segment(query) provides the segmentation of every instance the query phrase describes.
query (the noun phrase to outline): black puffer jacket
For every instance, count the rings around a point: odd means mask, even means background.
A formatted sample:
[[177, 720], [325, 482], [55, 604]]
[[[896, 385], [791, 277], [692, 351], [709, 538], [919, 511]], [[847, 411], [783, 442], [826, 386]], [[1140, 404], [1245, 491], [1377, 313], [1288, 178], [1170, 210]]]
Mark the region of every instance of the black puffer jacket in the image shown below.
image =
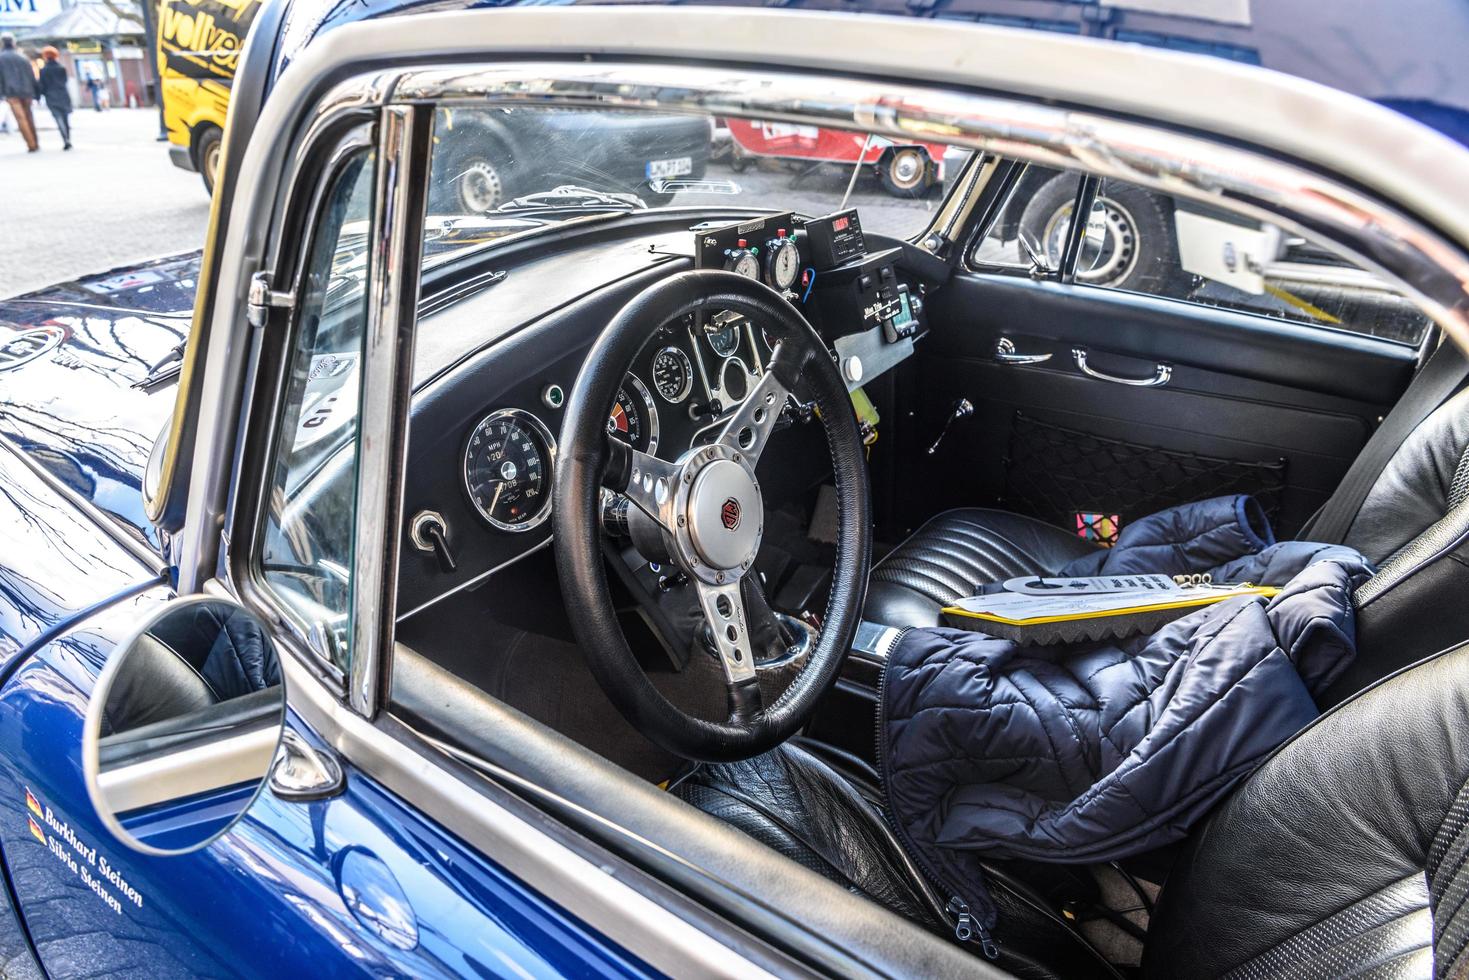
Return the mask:
[[41, 70], [36, 82], [36, 97], [43, 98], [48, 108], [54, 111], [67, 112], [72, 111], [73, 105], [67, 86], [67, 74], [65, 69], [56, 61], [48, 61]]

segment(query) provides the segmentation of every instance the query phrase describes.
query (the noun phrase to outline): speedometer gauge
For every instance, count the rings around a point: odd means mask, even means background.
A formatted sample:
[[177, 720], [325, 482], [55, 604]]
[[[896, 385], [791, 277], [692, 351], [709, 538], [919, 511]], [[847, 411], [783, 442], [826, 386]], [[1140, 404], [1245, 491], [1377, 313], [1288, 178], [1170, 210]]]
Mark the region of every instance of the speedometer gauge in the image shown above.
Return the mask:
[[658, 441], [658, 417], [651, 396], [646, 387], [636, 376], [629, 374], [619, 390], [608, 419], [607, 427], [610, 434], [641, 452], [652, 453], [656, 450]]
[[660, 396], [668, 402], [676, 404], [681, 402], [691, 393], [693, 377], [693, 369], [689, 356], [678, 347], [666, 347], [657, 353], [652, 362], [652, 372], [655, 388]]
[[493, 526], [505, 531], [522, 532], [538, 526], [549, 516], [551, 505], [551, 480], [556, 444], [548, 429], [532, 414], [516, 409], [504, 409], [488, 415], [476, 425], [469, 438], [464, 455], [464, 473], [466, 490], [477, 511]]

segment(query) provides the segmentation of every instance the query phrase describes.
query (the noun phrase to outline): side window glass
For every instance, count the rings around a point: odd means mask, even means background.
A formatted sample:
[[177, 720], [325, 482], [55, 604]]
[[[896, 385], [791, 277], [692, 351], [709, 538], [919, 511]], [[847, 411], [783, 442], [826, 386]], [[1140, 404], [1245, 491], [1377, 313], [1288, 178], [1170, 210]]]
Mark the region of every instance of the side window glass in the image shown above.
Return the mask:
[[1025, 170], [1012, 188], [996, 219], [971, 255], [973, 264], [999, 270], [1054, 272], [1059, 269], [1080, 182], [1080, 175], [1032, 165]]
[[1098, 286], [1143, 293], [1327, 328], [1352, 331], [1416, 346], [1424, 338], [1430, 321], [1406, 297], [1373, 274], [1346, 261], [1325, 248], [1272, 225], [1107, 178], [1099, 186], [1076, 269], [1076, 281]]
[[267, 501], [261, 572], [265, 581], [309, 630], [318, 649], [345, 671], [347, 667], [357, 471], [359, 381], [365, 329], [374, 155], [365, 149], [338, 171], [319, 216], [299, 293], [298, 321]]

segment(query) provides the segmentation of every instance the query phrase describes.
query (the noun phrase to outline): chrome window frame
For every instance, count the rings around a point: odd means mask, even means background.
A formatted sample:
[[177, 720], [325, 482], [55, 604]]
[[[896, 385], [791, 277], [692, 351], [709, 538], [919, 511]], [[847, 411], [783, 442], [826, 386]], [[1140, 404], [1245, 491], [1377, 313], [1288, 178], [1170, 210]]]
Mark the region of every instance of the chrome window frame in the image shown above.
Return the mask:
[[[265, 578], [261, 564], [269, 499], [282, 432], [280, 425], [299, 325], [300, 307], [294, 302], [291, 307], [272, 310], [266, 326], [251, 329], [250, 376], [244, 387], [246, 398], [240, 412], [242, 430], [233, 454], [236, 478], [225, 514], [226, 545], [221, 568], [232, 592], [274, 629], [294, 641], [282, 645], [311, 671], [317, 680], [339, 696], [347, 690], [347, 674], [332, 659], [319, 634]], [[272, 258], [272, 284], [298, 299], [302, 294], [309, 261], [318, 241], [317, 230], [331, 191], [344, 168], [361, 152], [380, 151], [377, 120], [355, 112], [317, 130], [302, 148], [300, 164], [281, 215], [295, 217], [306, 234], [289, 259], [278, 246]], [[277, 348], [279, 370], [274, 377], [261, 378], [256, 375], [264, 353], [266, 330], [273, 334], [268, 342]], [[259, 464], [251, 468], [244, 459], [251, 429], [260, 440]], [[355, 588], [349, 588], [349, 627], [355, 620]], [[380, 224], [376, 189], [372, 217], [374, 235]], [[374, 277], [373, 258], [368, 262], [369, 291]], [[354, 465], [361, 474], [360, 435], [358, 457]], [[359, 400], [359, 433], [362, 406]]]

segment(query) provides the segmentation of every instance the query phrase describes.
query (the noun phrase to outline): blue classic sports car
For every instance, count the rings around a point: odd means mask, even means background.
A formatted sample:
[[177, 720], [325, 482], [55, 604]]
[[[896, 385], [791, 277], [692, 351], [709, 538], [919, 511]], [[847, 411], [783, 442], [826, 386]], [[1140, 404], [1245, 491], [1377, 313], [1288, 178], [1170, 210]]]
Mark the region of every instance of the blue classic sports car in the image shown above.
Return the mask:
[[[385, 1], [315, 6], [266, 2], [241, 61], [204, 249], [0, 302], [0, 970], [7, 976], [1431, 976], [1469, 973], [1469, 602], [1469, 162], [1463, 9], [1410, 15], [1390, 4], [1171, 4], [985, 2], [543, 7]], [[1136, 836], [1155, 842], [1111, 861], [1016, 854], [975, 839], [956, 793], [914, 822], [894, 817], [890, 762], [906, 752], [905, 785], [1024, 784], [1036, 757], [953, 753], [916, 771], [886, 704], [891, 652], [1009, 578], [1045, 583], [1159, 511], [1233, 495], [1274, 537], [1350, 547], [1373, 574], [1336, 597], [1352, 662], [1305, 710], [1320, 717], [1196, 790], [1188, 821], [1135, 810]], [[1052, 699], [1069, 711], [1043, 738], [1089, 779], [1029, 790], [1060, 808], [1142, 756], [1105, 748], [1113, 707], [1074, 675], [1011, 672], [1015, 711]], [[940, 187], [896, 198], [863, 166], [721, 163], [708, 142], [734, 118], [758, 125], [764, 142], [850, 140], [852, 161], [877, 148], [945, 147]], [[461, 119], [499, 117], [553, 140], [509, 152]], [[1194, 694], [1171, 673], [1126, 709], [1135, 721]], [[472, 166], [513, 166], [514, 193], [458, 194]], [[924, 855], [961, 851], [984, 883]], [[1182, 726], [1172, 742], [1250, 740]], [[1015, 803], [1017, 834], [1039, 826]], [[971, 708], [978, 687], [938, 708]]]

